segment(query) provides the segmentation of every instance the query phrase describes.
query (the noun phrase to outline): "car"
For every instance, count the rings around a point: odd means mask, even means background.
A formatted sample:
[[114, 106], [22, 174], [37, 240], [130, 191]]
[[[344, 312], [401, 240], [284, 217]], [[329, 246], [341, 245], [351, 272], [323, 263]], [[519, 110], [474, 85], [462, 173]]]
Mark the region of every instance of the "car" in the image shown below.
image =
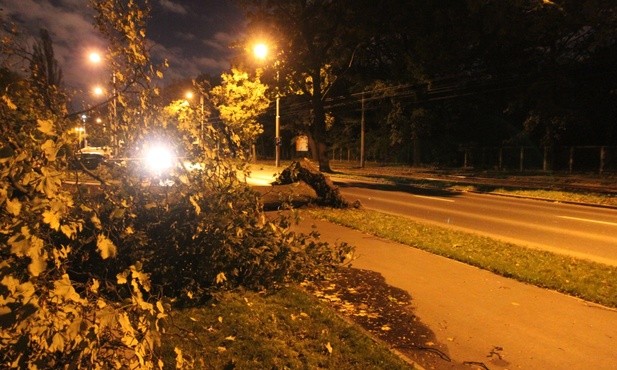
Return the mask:
[[84, 147], [77, 151], [76, 155], [74, 160], [69, 163], [69, 169], [82, 169], [82, 166], [89, 170], [95, 170], [99, 165], [105, 161], [110, 158], [110, 149], [106, 147]]

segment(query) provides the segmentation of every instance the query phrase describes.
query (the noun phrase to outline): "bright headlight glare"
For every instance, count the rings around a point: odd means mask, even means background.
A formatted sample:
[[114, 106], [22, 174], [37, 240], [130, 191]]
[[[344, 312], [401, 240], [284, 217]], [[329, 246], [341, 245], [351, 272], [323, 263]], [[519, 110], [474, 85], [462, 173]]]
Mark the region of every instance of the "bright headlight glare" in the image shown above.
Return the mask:
[[162, 145], [156, 145], [148, 148], [145, 154], [145, 164], [148, 170], [155, 173], [161, 173], [167, 170], [173, 166], [173, 162], [174, 158], [170, 150]]

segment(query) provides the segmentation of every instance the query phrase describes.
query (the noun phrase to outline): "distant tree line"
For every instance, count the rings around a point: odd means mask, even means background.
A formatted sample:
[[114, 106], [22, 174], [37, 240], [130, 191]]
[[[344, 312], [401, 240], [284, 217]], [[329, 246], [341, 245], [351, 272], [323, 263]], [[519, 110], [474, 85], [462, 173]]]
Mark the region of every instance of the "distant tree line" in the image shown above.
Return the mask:
[[[283, 2], [263, 0], [240, 0], [250, 20], [250, 36], [262, 35], [277, 46], [276, 58], [266, 68], [264, 80], [280, 94], [284, 154], [291, 155], [290, 141], [298, 134], [307, 134], [311, 140], [313, 155], [324, 171], [329, 169], [327, 151], [333, 147], [359, 147], [362, 99], [366, 123], [366, 149], [384, 161], [405, 157], [413, 164], [455, 165], [461, 146], [492, 147], [506, 145], [520, 145], [540, 148], [577, 145], [617, 146], [617, 5], [614, 1], [478, 0], [439, 2], [425, 0], [385, 1], [319, 0], [313, 1], [295, 0]], [[262, 155], [274, 155], [273, 115], [272, 111], [261, 119], [265, 132], [256, 144]]]

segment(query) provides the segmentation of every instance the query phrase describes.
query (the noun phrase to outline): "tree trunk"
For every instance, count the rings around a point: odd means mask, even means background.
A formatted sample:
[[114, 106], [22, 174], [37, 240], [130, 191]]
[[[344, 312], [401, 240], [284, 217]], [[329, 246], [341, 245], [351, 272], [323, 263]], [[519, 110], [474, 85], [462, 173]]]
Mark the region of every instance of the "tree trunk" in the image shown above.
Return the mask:
[[332, 173], [333, 172], [330, 166], [329, 161], [328, 152], [328, 148], [326, 143], [320, 142], [319, 144], [318, 142], [319, 160], [319, 170], [322, 172], [328, 173]]
[[413, 139], [413, 167], [419, 167], [421, 164], [421, 142], [419, 138], [415, 137]]
[[329, 164], [328, 147], [326, 143], [315, 140], [313, 134], [309, 134], [309, 144], [311, 152], [311, 159], [319, 165], [319, 171], [327, 173], [331, 173], [333, 172]]
[[323, 90], [319, 66], [317, 66], [312, 74], [314, 89], [311, 99], [311, 103], [313, 111], [313, 121], [311, 127], [311, 135], [314, 142], [314, 150], [313, 158], [319, 165], [319, 171], [331, 174], [332, 170], [329, 163], [327, 139], [326, 116], [322, 96]]
[[360, 207], [359, 202], [350, 203], [346, 201], [338, 189], [329, 178], [322, 174], [319, 169], [307, 159], [293, 162], [290, 166], [283, 170], [275, 182], [282, 185], [289, 184], [299, 181], [302, 181], [311, 186], [317, 195], [320, 203], [333, 207], [340, 208], [346, 208], [352, 206], [356, 208]]

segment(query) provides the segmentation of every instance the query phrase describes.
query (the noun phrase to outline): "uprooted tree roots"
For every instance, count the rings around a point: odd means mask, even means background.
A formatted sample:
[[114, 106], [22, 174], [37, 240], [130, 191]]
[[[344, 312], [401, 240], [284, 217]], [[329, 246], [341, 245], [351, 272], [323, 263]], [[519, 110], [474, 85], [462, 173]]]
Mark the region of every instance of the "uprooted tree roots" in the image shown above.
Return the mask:
[[315, 192], [320, 203], [329, 206], [337, 208], [344, 208], [353, 207], [357, 208], [360, 206], [359, 202], [350, 203], [344, 199], [340, 192], [330, 179], [320, 172], [318, 168], [309, 160], [305, 158], [299, 161], [295, 161], [280, 174], [276, 182], [277, 184], [284, 185], [302, 181], [309, 185]]

